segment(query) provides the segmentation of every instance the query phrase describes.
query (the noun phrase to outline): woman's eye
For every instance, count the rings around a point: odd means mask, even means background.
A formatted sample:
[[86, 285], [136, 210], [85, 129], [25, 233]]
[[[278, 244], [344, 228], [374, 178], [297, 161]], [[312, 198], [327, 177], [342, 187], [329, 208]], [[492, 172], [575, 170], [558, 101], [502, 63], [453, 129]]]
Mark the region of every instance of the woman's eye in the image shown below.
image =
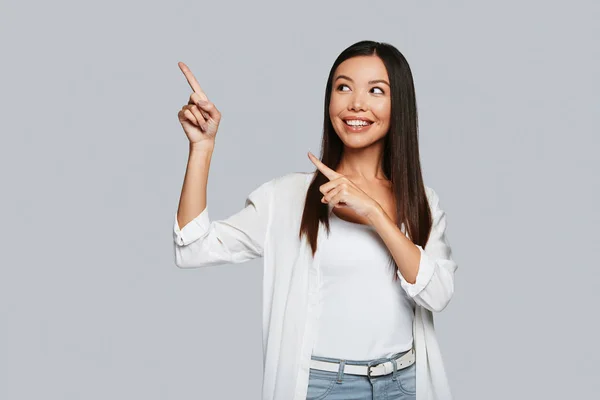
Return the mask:
[[[341, 89], [345, 87], [349, 89], [349, 87], [348, 86], [344, 84], [341, 84], [337, 86], [337, 90], [345, 91]], [[373, 90], [379, 90], [379, 93], [376, 94], [384, 94], [384, 90], [378, 87], [374, 87]]]

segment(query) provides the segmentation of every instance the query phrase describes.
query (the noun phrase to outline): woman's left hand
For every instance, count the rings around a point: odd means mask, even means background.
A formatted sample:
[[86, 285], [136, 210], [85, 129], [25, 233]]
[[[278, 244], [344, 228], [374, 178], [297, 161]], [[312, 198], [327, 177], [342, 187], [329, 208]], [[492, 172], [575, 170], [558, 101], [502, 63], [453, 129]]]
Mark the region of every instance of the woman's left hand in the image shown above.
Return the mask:
[[349, 178], [329, 168], [313, 155], [309, 152], [308, 154], [309, 158], [313, 163], [330, 181], [320, 186], [320, 191], [324, 196], [321, 201], [324, 203], [331, 203], [335, 208], [348, 207], [354, 210], [357, 214], [367, 217], [376, 210], [381, 207], [379, 203], [369, 196], [352, 182]]

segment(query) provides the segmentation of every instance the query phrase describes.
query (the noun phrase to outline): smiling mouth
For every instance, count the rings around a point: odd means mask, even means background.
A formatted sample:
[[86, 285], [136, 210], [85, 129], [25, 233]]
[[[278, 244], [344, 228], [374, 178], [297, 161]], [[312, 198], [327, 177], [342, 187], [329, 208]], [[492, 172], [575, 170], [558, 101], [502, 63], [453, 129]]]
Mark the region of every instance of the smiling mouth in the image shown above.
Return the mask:
[[365, 132], [370, 129], [370, 128], [373, 124], [374, 123], [370, 121], [344, 120], [345, 129], [347, 132], [356, 133], [361, 133]]
[[374, 123], [373, 122], [360, 120], [344, 120], [345, 125], [350, 127], [357, 128], [366, 127], [364, 126], [369, 126]]

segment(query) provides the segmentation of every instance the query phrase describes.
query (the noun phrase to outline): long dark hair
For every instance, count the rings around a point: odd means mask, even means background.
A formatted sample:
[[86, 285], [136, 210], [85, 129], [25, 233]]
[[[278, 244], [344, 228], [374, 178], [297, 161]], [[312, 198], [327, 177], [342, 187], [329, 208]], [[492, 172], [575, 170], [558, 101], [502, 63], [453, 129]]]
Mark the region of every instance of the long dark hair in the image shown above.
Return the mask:
[[[390, 128], [384, 139], [383, 170], [385, 175], [391, 182], [396, 205], [397, 217], [396, 223], [400, 227], [404, 223], [406, 231], [413, 243], [424, 247], [429, 236], [432, 222], [421, 171], [418, 140], [418, 118], [413, 78], [408, 62], [399, 50], [390, 44], [371, 41], [360, 41], [345, 49], [336, 59], [330, 70], [325, 93], [323, 134], [320, 160], [326, 165], [335, 170], [341, 161], [344, 145], [334, 129], [329, 116], [329, 110], [334, 74], [338, 66], [347, 59], [358, 56], [378, 56], [384, 64], [390, 80], [391, 105]], [[307, 192], [299, 234], [300, 240], [305, 234], [311, 246], [313, 257], [316, 251], [319, 222], [324, 223], [329, 234], [329, 222], [328, 205], [320, 201], [322, 194], [318, 188], [329, 180], [321, 172], [317, 170]]]

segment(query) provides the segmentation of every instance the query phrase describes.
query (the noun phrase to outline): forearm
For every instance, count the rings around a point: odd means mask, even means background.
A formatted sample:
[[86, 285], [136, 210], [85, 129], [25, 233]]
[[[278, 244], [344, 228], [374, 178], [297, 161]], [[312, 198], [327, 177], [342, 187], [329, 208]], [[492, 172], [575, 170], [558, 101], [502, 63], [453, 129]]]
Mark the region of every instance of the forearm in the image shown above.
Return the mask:
[[379, 205], [368, 216], [370, 221], [384, 242], [391, 254], [397, 266], [399, 271], [407, 282], [414, 284], [418, 273], [421, 255], [420, 251], [402, 232], [397, 225]]
[[195, 218], [206, 208], [207, 202], [207, 187], [210, 164], [214, 146], [203, 145], [202, 147], [194, 147], [190, 145], [188, 161], [177, 213], [177, 221], [180, 228], [182, 228]]

